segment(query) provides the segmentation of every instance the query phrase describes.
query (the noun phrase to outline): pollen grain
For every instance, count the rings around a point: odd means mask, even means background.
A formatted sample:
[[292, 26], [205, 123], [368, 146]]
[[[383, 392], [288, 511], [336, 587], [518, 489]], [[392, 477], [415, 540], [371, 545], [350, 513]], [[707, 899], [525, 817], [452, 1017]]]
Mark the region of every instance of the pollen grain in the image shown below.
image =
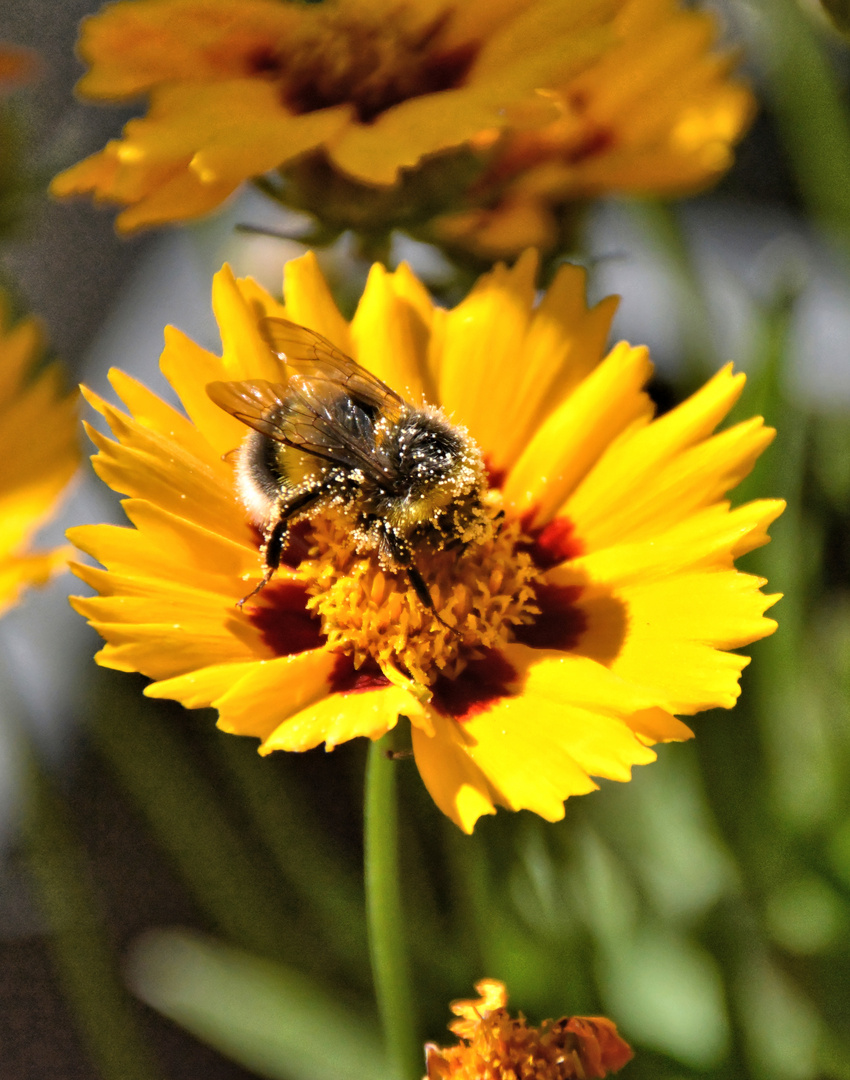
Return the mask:
[[442, 674], [454, 679], [479, 650], [503, 646], [512, 638], [512, 628], [532, 622], [539, 613], [534, 586], [540, 575], [529, 554], [519, 548], [524, 538], [519, 522], [497, 523], [495, 513], [489, 537], [459, 553], [456, 549], [417, 553], [416, 566], [429, 588], [434, 610], [428, 610], [419, 600], [404, 571], [387, 571], [372, 553], [359, 554], [351, 545], [351, 533], [343, 521], [323, 517], [314, 520], [310, 556], [299, 564], [298, 572], [310, 597], [306, 605], [321, 621], [328, 648], [351, 653], [357, 667], [372, 658], [391, 678], [399, 673], [426, 687]]

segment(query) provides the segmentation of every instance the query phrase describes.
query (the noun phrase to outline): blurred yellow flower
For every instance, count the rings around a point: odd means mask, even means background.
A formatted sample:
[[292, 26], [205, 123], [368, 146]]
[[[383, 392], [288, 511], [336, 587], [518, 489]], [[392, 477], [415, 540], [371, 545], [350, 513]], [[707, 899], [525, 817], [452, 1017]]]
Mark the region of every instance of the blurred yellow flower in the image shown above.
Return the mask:
[[732, 148], [749, 126], [755, 110], [754, 96], [744, 83], [729, 76], [734, 57], [714, 49], [718, 28], [713, 14], [682, 9], [678, 0], [623, 0], [611, 22], [612, 40], [606, 51], [548, 94], [559, 115], [541, 129], [490, 134], [495, 149], [489, 166], [466, 197], [471, 207], [460, 213], [447, 215], [434, 226], [436, 240], [459, 245], [486, 259], [514, 255], [531, 244], [548, 249], [564, 243], [563, 228], [571, 225], [569, 209], [578, 201], [610, 193], [671, 196], [693, 193], [714, 183], [732, 164]]
[[90, 70], [78, 87], [85, 97], [115, 100], [150, 95], [149, 115], [129, 122], [122, 138], [54, 179], [52, 191], [59, 196], [92, 191], [97, 197], [130, 206], [117, 220], [121, 230], [202, 215], [215, 207], [243, 181], [291, 162], [307, 152], [323, 150], [337, 170], [367, 184], [392, 185], [400, 168], [415, 166], [422, 157], [460, 144], [483, 129], [503, 127], [513, 119], [531, 123], [554, 114], [551, 106], [535, 93], [538, 86], [556, 85], [605, 46], [604, 21], [592, 0], [564, 4], [557, 0], [501, 0], [486, 4], [458, 4], [452, 0], [331, 0], [318, 4], [282, 3], [278, 0], [125, 0], [84, 21], [79, 50]]
[[[147, 694], [218, 710], [221, 729], [260, 738], [260, 753], [334, 746], [357, 735], [377, 738], [408, 716], [417, 766], [436, 804], [466, 831], [498, 804], [559, 820], [567, 796], [594, 790], [593, 776], [628, 781], [633, 765], [655, 760], [649, 744], [692, 736], [675, 714], [734, 705], [745, 657], [726, 651], [773, 632], [760, 579], [734, 570], [733, 558], [767, 541], [766, 527], [783, 509], [778, 501], [759, 501], [731, 510], [724, 493], [747, 474], [774, 434], [758, 417], [711, 435], [740, 394], [745, 377], [725, 368], [694, 396], [658, 420], [643, 387], [652, 370], [646, 349], [621, 343], [604, 355], [615, 299], [586, 309], [584, 270], [564, 265], [544, 297], [536, 303], [536, 259], [530, 252], [513, 269], [495, 268], [452, 311], [437, 307], [407, 267], [392, 273], [375, 264], [351, 324], [340, 315], [312, 254], [287, 264], [285, 304], [279, 304], [251, 280], [236, 281], [226, 267], [214, 279], [213, 304], [222, 334], [223, 356], [218, 358], [169, 328], [160, 367], [186, 408], [187, 419], [123, 373], [110, 375], [129, 416], [89, 393], [115, 440], [93, 430], [95, 470], [108, 485], [130, 496], [124, 506], [133, 528], [93, 525], [72, 530], [70, 539], [107, 569], [78, 565], [75, 571], [101, 595], [74, 600], [106, 640], [98, 662], [155, 679]], [[265, 589], [237, 605], [262, 578], [261, 535], [237, 493], [246, 488], [243, 458], [232, 458], [248, 429], [211, 400], [206, 388], [215, 381], [258, 379], [285, 385], [289, 371], [267, 343], [263, 314], [311, 327], [417, 407], [430, 401], [474, 440], [470, 469], [487, 468], [480, 533], [463, 547], [416, 552], [415, 565], [430, 590], [434, 611], [424, 605], [409, 573], [395, 572], [362, 545], [363, 525], [329, 506], [296, 527], [281, 566]], [[384, 437], [367, 405], [354, 403], [351, 420]]]
[[[149, 113], [128, 123], [122, 137], [55, 178], [51, 191], [60, 197], [84, 193], [127, 207], [116, 220], [120, 231], [205, 215], [247, 179], [308, 164], [331, 168], [319, 191], [307, 191], [302, 202], [320, 217], [330, 192], [341, 204], [327, 209], [334, 226], [359, 226], [358, 204], [436, 155], [464, 146], [483, 151], [481, 168], [504, 130], [512, 132], [481, 192], [493, 203], [492, 185], [533, 165], [529, 179], [537, 198], [540, 187], [584, 194], [623, 188], [666, 191], [706, 183], [724, 169], [750, 109], [749, 92], [725, 79], [728, 60], [711, 52], [712, 19], [681, 10], [677, 0], [500, 0], [482, 5], [451, 0], [326, 0], [316, 5], [275, 0], [123, 0], [84, 21], [78, 52], [90, 69], [78, 85], [81, 95], [105, 101], [149, 96]], [[401, 217], [428, 217], [452, 204], [452, 168], [401, 194]], [[445, 224], [446, 235], [470, 229], [466, 218]], [[334, 188], [337, 180], [365, 191], [362, 199]], [[316, 186], [313, 172], [299, 186]]]
[[24, 587], [44, 584], [52, 574], [67, 567], [69, 548], [34, 553], [29, 548], [34, 534], [54, 512], [59, 497], [78, 467], [76, 396], [63, 392], [63, 376], [57, 364], [37, 369], [36, 362], [43, 345], [41, 331], [34, 319], [25, 319], [12, 326], [6, 298], [0, 295], [0, 613], [16, 603]]
[[603, 1017], [564, 1017], [556, 1021], [546, 1020], [538, 1028], [529, 1026], [522, 1014], [515, 1020], [506, 1012], [507, 994], [503, 983], [485, 978], [474, 985], [481, 999], [453, 1002], [452, 1011], [460, 1018], [448, 1027], [460, 1040], [457, 1046], [441, 1048], [433, 1044], [426, 1045], [427, 1080], [594, 1080], [598, 1080], [622, 1068], [634, 1056], [631, 1048], [619, 1035], [613, 1022]]

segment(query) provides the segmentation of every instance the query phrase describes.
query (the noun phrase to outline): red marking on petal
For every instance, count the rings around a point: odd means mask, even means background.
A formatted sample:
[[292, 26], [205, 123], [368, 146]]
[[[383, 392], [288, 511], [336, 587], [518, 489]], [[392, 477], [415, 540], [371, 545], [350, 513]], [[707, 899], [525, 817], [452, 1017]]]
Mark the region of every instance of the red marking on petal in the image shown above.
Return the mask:
[[511, 694], [510, 685], [517, 682], [517, 672], [500, 651], [490, 649], [480, 658], [471, 660], [457, 678], [439, 677], [434, 687], [433, 705], [441, 712], [460, 722], [468, 720], [474, 716], [487, 710], [498, 700]]
[[575, 535], [575, 524], [567, 517], [557, 517], [541, 528], [529, 528], [537, 511], [531, 509], [523, 517], [522, 524], [523, 530], [531, 536], [531, 544], [521, 546], [521, 550], [527, 551], [539, 569], [548, 570], [564, 562], [583, 554], [585, 549], [582, 540]]
[[308, 592], [302, 583], [274, 579], [261, 592], [256, 603], [246, 604], [244, 610], [259, 631], [265, 644], [278, 656], [289, 656], [324, 645], [320, 622], [306, 607]]
[[583, 610], [576, 605], [583, 589], [579, 586], [561, 586], [539, 582], [535, 589], [537, 603], [541, 611], [533, 623], [516, 627], [514, 631], [516, 640], [532, 648], [567, 651], [574, 649], [587, 627], [587, 619]]
[[340, 653], [337, 657], [329, 682], [329, 692], [334, 693], [351, 693], [364, 692], [384, 688], [391, 685], [389, 681], [374, 661], [369, 660], [358, 668], [354, 667], [353, 659], [349, 654]]
[[300, 520], [290, 527], [287, 537], [287, 542], [281, 554], [280, 564], [295, 570], [303, 560], [309, 556], [312, 525], [309, 520]]
[[576, 165], [611, 149], [615, 146], [616, 140], [613, 132], [609, 129], [599, 128], [591, 132], [579, 143], [564, 155], [565, 162], [570, 165]]
[[260, 45], [247, 54], [245, 58], [245, 66], [247, 75], [265, 77], [271, 79], [278, 79], [284, 71], [285, 62], [281, 54], [269, 45]]
[[507, 474], [507, 470], [496, 468], [489, 457], [489, 455], [485, 455], [484, 460], [484, 464], [487, 481], [489, 487], [501, 490], [503, 488]]

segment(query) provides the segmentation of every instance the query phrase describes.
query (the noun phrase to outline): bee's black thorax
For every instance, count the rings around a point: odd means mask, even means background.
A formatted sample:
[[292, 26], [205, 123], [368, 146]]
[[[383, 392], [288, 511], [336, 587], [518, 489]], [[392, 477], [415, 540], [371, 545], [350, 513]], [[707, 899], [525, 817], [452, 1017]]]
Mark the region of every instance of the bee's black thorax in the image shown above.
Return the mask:
[[328, 407], [328, 415], [337, 425], [357, 439], [361, 439], [371, 443], [375, 437], [375, 424], [377, 417], [377, 410], [369, 404], [341, 393]]
[[392, 493], [416, 497], [448, 478], [456, 467], [462, 444], [459, 435], [440, 419], [420, 410], [411, 410], [394, 428], [384, 447], [389, 472], [396, 478]]

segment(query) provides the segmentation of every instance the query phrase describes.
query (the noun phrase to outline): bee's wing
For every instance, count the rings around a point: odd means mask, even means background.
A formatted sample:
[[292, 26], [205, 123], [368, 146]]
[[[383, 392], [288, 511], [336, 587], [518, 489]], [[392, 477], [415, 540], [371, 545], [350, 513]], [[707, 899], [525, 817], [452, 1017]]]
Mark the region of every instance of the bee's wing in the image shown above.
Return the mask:
[[272, 349], [301, 379], [301, 386], [313, 383], [331, 383], [349, 396], [374, 408], [392, 420], [397, 419], [406, 407], [405, 401], [397, 393], [318, 333], [282, 318], [266, 318], [261, 321], [260, 329]]
[[290, 441], [282, 424], [284, 400], [287, 390], [286, 385], [262, 380], [245, 380], [241, 381], [218, 381], [207, 384], [206, 391], [212, 401], [237, 419], [261, 433], [278, 442], [286, 443]]
[[333, 407], [334, 401], [339, 398], [339, 391], [335, 388], [333, 396], [322, 396], [320, 384], [313, 384], [305, 377], [295, 375], [289, 384], [272, 383], [265, 380], [219, 381], [208, 384], [206, 390], [213, 402], [245, 424], [273, 440], [335, 464], [359, 469], [376, 479], [388, 479], [385, 469], [377, 456], [371, 432], [343, 425]]

